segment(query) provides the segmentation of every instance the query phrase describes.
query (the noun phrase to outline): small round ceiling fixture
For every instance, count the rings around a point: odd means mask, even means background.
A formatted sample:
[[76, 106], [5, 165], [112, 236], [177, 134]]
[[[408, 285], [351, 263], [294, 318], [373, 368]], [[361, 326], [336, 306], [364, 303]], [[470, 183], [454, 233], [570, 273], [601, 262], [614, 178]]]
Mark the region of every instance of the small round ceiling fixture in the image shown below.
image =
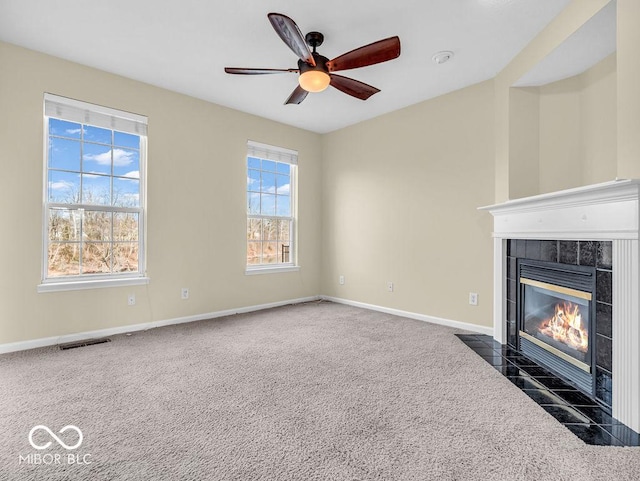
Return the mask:
[[447, 62], [448, 61], [453, 57], [454, 53], [451, 51], [440, 51], [433, 55], [432, 59], [434, 63], [438, 64], [442, 64]]

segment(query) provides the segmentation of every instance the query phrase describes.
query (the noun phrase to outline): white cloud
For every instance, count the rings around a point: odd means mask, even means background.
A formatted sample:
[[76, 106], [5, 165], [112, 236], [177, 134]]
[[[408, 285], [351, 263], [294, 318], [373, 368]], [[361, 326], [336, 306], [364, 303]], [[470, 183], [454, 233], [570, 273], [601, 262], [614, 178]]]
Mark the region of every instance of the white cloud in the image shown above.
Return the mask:
[[74, 135], [79, 133], [83, 130], [79, 128], [76, 129], [67, 129], [64, 131], [68, 134]]
[[113, 165], [116, 167], [122, 167], [133, 163], [135, 152], [125, 150], [116, 148], [111, 151], [104, 152], [99, 154], [84, 154], [84, 160], [90, 161], [94, 161], [101, 165], [110, 165], [112, 151], [113, 153]]
[[109, 151], [99, 154], [84, 154], [84, 160], [89, 161], [94, 161], [102, 165], [110, 165], [111, 159], [111, 151]]
[[137, 171], [131, 171], [123, 175], [126, 177], [132, 179], [139, 179], [140, 177], [140, 172], [136, 170]]
[[284, 185], [279, 187], [278, 190], [278, 194], [289, 194], [290, 192], [290, 184], [286, 184]]
[[[290, 184], [286, 184], [278, 187], [278, 191], [277, 194], [282, 195], [288, 195], [290, 192]], [[276, 192], [276, 188], [277, 187], [273, 186], [263, 191], [266, 193], [275, 194]]]
[[113, 149], [113, 162], [115, 167], [122, 166], [127, 166], [133, 162], [133, 157], [135, 156], [135, 152], [127, 151], [120, 149]]
[[74, 184], [70, 182], [64, 181], [59, 181], [57, 182], [50, 182], [49, 185], [50, 189], [55, 190], [61, 190], [70, 189], [74, 187]]

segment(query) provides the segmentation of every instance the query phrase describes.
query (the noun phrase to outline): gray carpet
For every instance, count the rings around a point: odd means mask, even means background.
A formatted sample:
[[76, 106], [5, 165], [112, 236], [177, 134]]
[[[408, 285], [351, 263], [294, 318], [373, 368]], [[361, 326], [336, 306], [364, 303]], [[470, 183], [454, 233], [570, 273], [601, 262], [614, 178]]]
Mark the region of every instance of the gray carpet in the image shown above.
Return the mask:
[[[0, 480], [537, 480], [640, 480], [640, 448], [612, 448], [585, 445], [454, 336], [457, 330], [323, 301], [113, 337], [110, 343], [65, 351], [49, 348], [0, 356], [0, 430], [3, 434], [0, 455]], [[50, 448], [36, 451], [29, 443], [28, 434], [35, 425], [45, 425], [69, 446], [79, 439], [72, 430], [59, 434], [61, 427], [72, 424], [80, 428], [84, 436], [81, 447], [67, 451], [41, 428], [31, 438], [38, 447], [52, 440]], [[29, 463], [32, 453], [47, 454], [50, 464]], [[91, 464], [69, 464], [68, 453]], [[56, 465], [55, 454], [62, 456]]]

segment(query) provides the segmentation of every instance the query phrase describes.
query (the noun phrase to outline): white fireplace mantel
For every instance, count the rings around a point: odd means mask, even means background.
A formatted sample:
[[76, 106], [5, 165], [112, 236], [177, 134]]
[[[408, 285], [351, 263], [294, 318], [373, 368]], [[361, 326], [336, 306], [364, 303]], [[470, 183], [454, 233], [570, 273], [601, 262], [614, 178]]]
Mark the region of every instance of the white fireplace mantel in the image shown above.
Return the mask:
[[503, 238], [531, 238], [533, 234], [536, 239], [588, 239], [592, 240], [605, 239], [638, 239], [640, 220], [639, 214], [640, 180], [616, 180], [609, 182], [529, 197], [480, 208], [490, 212], [494, 217], [494, 237]]
[[628, 179], [614, 181], [509, 201], [499, 204], [478, 208], [492, 214], [494, 218], [494, 291], [493, 316], [494, 338], [501, 343], [505, 344], [506, 322], [505, 302], [506, 286], [506, 239], [612, 240], [613, 336], [612, 409], [613, 416], [636, 431], [640, 432], [640, 252], [640, 180]]

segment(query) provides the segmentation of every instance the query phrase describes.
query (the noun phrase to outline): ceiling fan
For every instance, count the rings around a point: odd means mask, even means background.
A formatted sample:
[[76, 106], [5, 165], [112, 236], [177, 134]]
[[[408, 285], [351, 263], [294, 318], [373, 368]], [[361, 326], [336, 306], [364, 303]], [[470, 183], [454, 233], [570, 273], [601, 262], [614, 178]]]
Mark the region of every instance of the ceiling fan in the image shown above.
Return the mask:
[[224, 71], [229, 74], [254, 75], [285, 73], [299, 73], [299, 84], [284, 104], [299, 104], [305, 99], [309, 92], [319, 92], [324, 90], [330, 85], [343, 92], [364, 101], [380, 90], [372, 86], [354, 79], [338, 75], [332, 72], [368, 66], [394, 59], [400, 55], [400, 42], [399, 37], [395, 36], [372, 43], [348, 52], [331, 60], [316, 52], [316, 48], [323, 44], [324, 36], [319, 32], [310, 32], [303, 36], [297, 25], [292, 19], [285, 15], [277, 13], [269, 13], [268, 17], [275, 31], [290, 49], [299, 57], [297, 69], [232, 68], [227, 66]]

